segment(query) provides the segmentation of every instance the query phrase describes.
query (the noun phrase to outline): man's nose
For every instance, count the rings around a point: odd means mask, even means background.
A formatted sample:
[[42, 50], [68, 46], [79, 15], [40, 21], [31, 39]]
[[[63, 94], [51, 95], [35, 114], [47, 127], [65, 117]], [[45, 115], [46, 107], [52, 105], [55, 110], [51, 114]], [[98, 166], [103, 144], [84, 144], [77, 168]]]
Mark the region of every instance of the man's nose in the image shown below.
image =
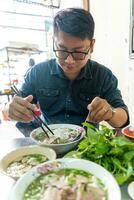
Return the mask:
[[75, 61], [72, 55], [70, 54], [72, 53], [70, 53], [65, 60], [65, 62], [70, 63], [74, 63]]

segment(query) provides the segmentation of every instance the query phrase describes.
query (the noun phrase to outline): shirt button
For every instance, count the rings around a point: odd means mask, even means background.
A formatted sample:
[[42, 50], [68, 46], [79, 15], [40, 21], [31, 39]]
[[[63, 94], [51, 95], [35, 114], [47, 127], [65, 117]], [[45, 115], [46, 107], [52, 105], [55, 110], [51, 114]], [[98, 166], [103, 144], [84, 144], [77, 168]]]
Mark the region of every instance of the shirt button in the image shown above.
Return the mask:
[[71, 115], [67, 115], [68, 119], [70, 116]]

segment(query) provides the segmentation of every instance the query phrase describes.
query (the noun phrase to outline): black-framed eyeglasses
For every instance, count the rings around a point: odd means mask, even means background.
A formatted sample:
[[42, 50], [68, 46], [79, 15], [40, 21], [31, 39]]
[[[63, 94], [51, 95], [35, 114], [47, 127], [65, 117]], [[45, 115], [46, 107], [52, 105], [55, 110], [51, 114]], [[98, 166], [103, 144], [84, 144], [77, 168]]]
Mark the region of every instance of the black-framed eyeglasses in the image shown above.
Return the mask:
[[70, 51], [64, 50], [54, 49], [53, 47], [53, 51], [55, 52], [56, 57], [62, 59], [66, 60], [69, 55], [71, 54], [72, 58], [75, 60], [84, 60], [87, 54], [88, 54], [91, 47], [91, 45], [86, 52], [76, 51]]

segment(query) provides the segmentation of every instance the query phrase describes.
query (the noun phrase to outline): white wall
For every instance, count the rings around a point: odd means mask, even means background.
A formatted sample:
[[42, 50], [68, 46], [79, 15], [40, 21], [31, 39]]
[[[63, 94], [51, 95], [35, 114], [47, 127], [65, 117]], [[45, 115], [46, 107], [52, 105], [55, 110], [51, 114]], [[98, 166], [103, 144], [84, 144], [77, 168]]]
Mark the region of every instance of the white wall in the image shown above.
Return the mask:
[[119, 0], [90, 0], [90, 10], [94, 18], [95, 22], [95, 36], [96, 42], [94, 52], [92, 58], [110, 68], [117, 77], [119, 81], [119, 88], [122, 92], [123, 97], [125, 101], [129, 108], [130, 114], [131, 122], [134, 123], [134, 95], [133, 90], [134, 80], [133, 75], [134, 77], [134, 59], [129, 59], [129, 37], [130, 15], [130, 0], [123, 0], [125, 1]]

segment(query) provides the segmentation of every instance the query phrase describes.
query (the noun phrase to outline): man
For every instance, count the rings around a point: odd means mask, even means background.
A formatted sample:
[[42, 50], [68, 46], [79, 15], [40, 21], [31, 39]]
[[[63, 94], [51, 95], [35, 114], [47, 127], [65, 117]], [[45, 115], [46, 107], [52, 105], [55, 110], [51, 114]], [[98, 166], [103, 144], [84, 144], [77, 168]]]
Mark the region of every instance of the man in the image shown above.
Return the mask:
[[34, 104], [39, 104], [42, 114], [48, 123], [65, 123], [80, 124], [86, 120], [93, 123], [97, 124], [103, 120], [108, 122], [112, 127], [122, 127], [128, 124], [129, 120], [127, 107], [124, 103], [120, 92], [117, 86], [118, 82], [117, 79], [108, 68], [90, 59], [94, 46], [95, 40], [93, 39], [94, 33], [94, 21], [90, 13], [80, 8], [67, 8], [69, 9], [62, 10], [57, 13], [54, 19], [54, 28], [53, 49], [57, 58], [36, 65], [29, 70], [28, 71], [25, 76], [25, 80], [21, 88], [21, 93], [25, 98], [15, 96], [11, 102], [6, 107], [9, 118], [18, 121], [29, 122], [33, 120], [33, 116], [29, 110], [29, 108], [35, 110], [38, 108]]

